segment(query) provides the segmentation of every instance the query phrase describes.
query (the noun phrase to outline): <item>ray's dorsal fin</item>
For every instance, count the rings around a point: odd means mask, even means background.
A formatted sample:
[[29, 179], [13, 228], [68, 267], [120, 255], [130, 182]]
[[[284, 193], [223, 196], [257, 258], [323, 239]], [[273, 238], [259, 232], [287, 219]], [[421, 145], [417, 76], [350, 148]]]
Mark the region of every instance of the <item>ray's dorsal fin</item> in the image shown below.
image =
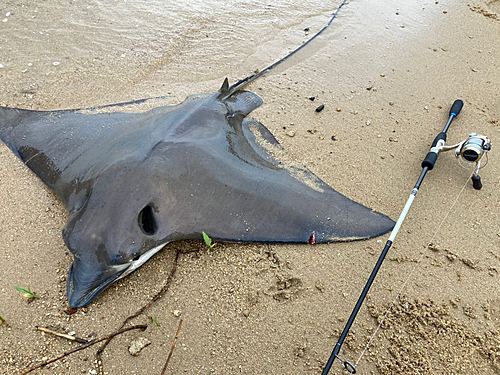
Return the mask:
[[223, 99], [229, 95], [229, 82], [227, 77], [226, 77], [219, 91], [219, 98]]

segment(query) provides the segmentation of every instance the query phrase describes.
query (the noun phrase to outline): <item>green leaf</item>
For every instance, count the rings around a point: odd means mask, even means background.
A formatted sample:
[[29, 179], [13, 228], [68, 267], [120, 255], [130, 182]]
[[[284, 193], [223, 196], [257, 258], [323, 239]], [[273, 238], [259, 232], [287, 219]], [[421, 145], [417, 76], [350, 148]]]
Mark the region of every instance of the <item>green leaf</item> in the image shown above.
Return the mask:
[[31, 290], [28, 284], [27, 289], [26, 289], [22, 287], [14, 286], [15, 289], [20, 292], [20, 295], [26, 298], [34, 298], [38, 299], [41, 297], [39, 297], [33, 292]]
[[208, 247], [211, 247], [212, 241], [210, 237], [203, 231], [202, 234], [205, 242]]
[[3, 325], [8, 326], [8, 324], [4, 318], [0, 316], [0, 326]]
[[209, 248], [208, 252], [209, 251], [212, 251], [213, 249], [217, 244], [218, 243], [213, 243], [211, 238], [204, 232], [202, 232], [204, 241], [205, 243]]

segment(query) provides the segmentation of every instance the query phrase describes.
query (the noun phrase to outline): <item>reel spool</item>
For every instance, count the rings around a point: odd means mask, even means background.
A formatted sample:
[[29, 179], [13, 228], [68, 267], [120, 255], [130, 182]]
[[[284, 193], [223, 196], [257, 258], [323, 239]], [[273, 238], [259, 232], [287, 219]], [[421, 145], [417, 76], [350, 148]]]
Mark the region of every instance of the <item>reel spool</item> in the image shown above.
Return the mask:
[[[475, 133], [471, 133], [467, 139], [453, 146], [445, 146], [441, 147], [440, 151], [447, 151], [455, 149], [455, 155], [461, 166], [466, 169], [474, 171], [472, 178], [474, 189], [479, 190], [483, 187], [481, 181], [478, 171], [487, 164], [487, 153], [491, 148], [491, 140], [486, 136]], [[482, 161], [486, 159], [486, 163], [481, 166]], [[469, 165], [474, 164], [473, 167]]]

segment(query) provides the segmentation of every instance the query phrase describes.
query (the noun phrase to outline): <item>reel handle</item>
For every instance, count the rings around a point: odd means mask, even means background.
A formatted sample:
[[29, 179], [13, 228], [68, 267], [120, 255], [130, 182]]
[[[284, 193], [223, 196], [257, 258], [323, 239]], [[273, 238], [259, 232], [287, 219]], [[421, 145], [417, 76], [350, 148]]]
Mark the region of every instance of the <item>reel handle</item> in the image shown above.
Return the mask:
[[481, 179], [479, 175], [476, 175], [472, 177], [473, 188], [476, 190], [481, 190], [482, 186]]

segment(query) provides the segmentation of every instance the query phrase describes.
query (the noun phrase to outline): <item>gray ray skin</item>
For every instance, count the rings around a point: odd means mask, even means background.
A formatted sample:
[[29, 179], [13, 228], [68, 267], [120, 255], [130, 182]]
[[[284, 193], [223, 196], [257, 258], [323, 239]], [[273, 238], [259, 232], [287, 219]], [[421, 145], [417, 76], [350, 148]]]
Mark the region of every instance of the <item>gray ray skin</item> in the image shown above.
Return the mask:
[[339, 194], [304, 167], [279, 160], [282, 149], [266, 127], [246, 115], [263, 103], [259, 96], [247, 91], [228, 91], [227, 78], [221, 89], [214, 94], [190, 96], [181, 105], [159, 107], [140, 113], [83, 113], [77, 110], [43, 112], [0, 107], [0, 139], [57, 194], [69, 211], [69, 219], [63, 231], [63, 239], [75, 258], [68, 275], [67, 293], [70, 306], [79, 307], [88, 304], [111, 283], [133, 271], [168, 242], [186, 239], [201, 239], [203, 230], [215, 241], [236, 242], [300, 243], [342, 241], [374, 237], [390, 231], [394, 224], [392, 220]]

